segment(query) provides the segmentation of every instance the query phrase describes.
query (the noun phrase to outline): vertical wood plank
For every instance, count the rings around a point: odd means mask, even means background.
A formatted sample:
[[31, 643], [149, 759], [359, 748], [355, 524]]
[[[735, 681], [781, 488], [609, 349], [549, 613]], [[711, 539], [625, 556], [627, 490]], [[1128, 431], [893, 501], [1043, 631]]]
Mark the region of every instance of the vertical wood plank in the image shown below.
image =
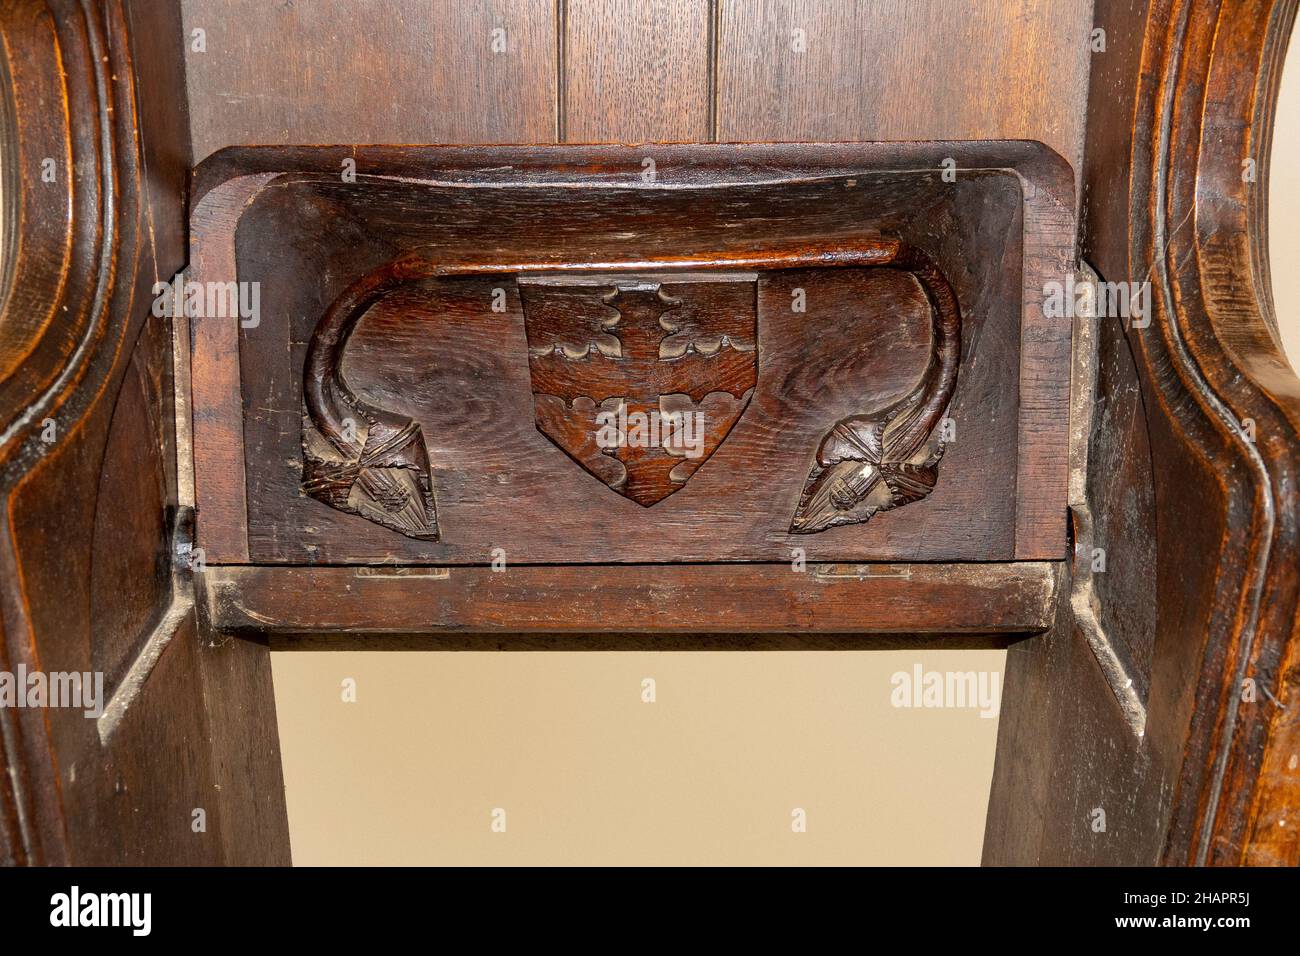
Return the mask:
[[[310, 3], [286, 4], [252, 0], [183, 0], [187, 78], [195, 164], [222, 147], [235, 144], [444, 143], [552, 142], [556, 132], [556, 4], [537, 0], [316, 0]], [[203, 30], [203, 51], [196, 50], [195, 30]]]
[[560, 0], [564, 56], [561, 116], [565, 142], [706, 142], [712, 139], [711, 48], [715, 3], [704, 0]]
[[1081, 163], [1092, 9], [1092, 0], [882, 0], [826, 3], [815, 0], [719, 0], [717, 118], [719, 141], [808, 141], [1024, 138], [1041, 140], [1068, 159], [1077, 170]]

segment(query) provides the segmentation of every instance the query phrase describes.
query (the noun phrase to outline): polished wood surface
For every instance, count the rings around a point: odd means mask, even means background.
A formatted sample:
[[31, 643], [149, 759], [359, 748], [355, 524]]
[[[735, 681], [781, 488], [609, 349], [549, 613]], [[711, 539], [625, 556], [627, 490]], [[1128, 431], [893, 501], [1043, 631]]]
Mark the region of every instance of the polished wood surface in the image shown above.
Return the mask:
[[714, 108], [715, 4], [708, 2], [684, 4], [673, 0], [566, 0], [556, 5], [563, 17], [557, 28], [563, 59], [560, 64], [561, 94], [557, 104], [557, 142], [705, 142], [715, 139]]
[[[919, 146], [662, 147], [655, 181], [644, 183], [639, 151], [615, 148], [478, 150], [348, 149], [365, 179], [353, 187], [333, 174], [343, 150], [244, 150], [221, 154], [198, 171], [191, 281], [260, 283], [264, 315], [256, 325], [216, 316], [194, 319], [195, 440], [200, 543], [213, 563], [486, 563], [498, 547], [515, 563], [788, 560], [796, 547], [815, 560], [1002, 560], [1063, 558], [1069, 326], [1045, 315], [1040, 289], [1068, 275], [1073, 202], [1069, 172], [1059, 158], [1032, 144], [934, 144]], [[752, 403], [684, 491], [646, 508], [598, 486], [537, 429], [526, 323], [511, 275], [620, 270], [641, 275], [667, 269], [756, 269], [760, 370]], [[332, 454], [311, 441], [377, 419], [389, 469], [373, 479], [401, 481], [432, 463], [431, 483], [403, 493], [420, 501], [416, 535], [344, 514], [302, 496], [303, 408], [313, 420], [307, 456], [322, 463]], [[835, 457], [876, 470], [896, 500], [863, 492], [845, 504], [846, 521], [811, 521], [823, 468], [839, 481]], [[893, 414], [881, 462], [823, 445], [836, 423], [856, 415], [863, 425]], [[876, 234], [911, 245], [869, 268], [846, 253]], [[934, 484], [929, 441], [945, 409], [952, 432]], [[313, 229], [310, 244], [283, 240], [326, 211], [349, 230]], [[344, 505], [360, 473], [341, 472], [340, 484], [310, 487]], [[951, 275], [965, 324], [958, 338], [955, 305], [932, 305]], [[949, 184], [937, 167], [953, 153], [963, 169]], [[593, 508], [612, 522], [637, 533], [612, 536]], [[497, 288], [504, 292], [502, 313], [489, 308]], [[341, 396], [337, 410], [324, 414], [330, 394]], [[791, 307], [802, 289], [807, 311]]]
[[[597, 622], [609, 633], [806, 634], [810, 632], [899, 635], [948, 635], [1021, 636], [1043, 631], [1053, 623], [1061, 562], [1009, 562], [988, 564], [820, 565], [638, 565], [616, 567], [422, 568], [398, 567], [336, 568], [213, 566], [203, 578], [208, 612], [217, 627], [275, 634], [337, 634], [351, 647], [367, 646], [355, 634], [423, 634], [426, 649], [437, 649], [441, 632], [493, 633], [504, 645], [527, 633], [585, 633]], [[300, 599], [304, 592], [332, 595], [324, 607]], [[602, 646], [618, 647], [617, 637]]]
[[[1092, 0], [884, 0], [880, 2], [793, 0], [314, 0], [309, 4], [266, 3], [259, 0], [182, 0], [187, 39], [196, 28], [206, 29], [206, 52], [185, 54], [195, 163], [226, 146], [250, 144], [845, 141], [1039, 139], [1081, 169]], [[493, 53], [493, 31], [504, 29], [509, 40], [506, 53]], [[796, 30], [804, 31], [802, 52], [796, 52]]]
[[888, 0], [881, 2], [819, 2], [815, 0], [718, 0], [716, 141], [825, 140], [1035, 139], [1045, 143], [1080, 169], [1085, 120], [1079, 107], [1085, 93], [1090, 60], [1091, 1], [1085, 0]]
[[[265, 0], [207, 0], [183, 4], [184, 38], [168, 35], [168, 43], [183, 43], [194, 163], [227, 145], [266, 144], [552, 142], [556, 134], [557, 58], [556, 4], [541, 0], [317, 0], [307, 3], [270, 3]], [[196, 50], [195, 30], [202, 30], [202, 51]]]
[[[144, 3], [21, 0], [0, 6], [8, 106], [4, 166], [22, 185], [5, 196], [13, 236], [0, 329], [7, 347], [0, 391], [0, 493], [5, 519], [0, 537], [0, 672], [83, 674], [102, 677], [98, 716], [68, 707], [0, 707], [0, 864], [202, 864], [288, 861], [288, 842], [277, 741], [259, 731], [275, 719], [266, 646], [252, 641], [217, 646], [205, 636], [194, 610], [189, 575], [175, 567], [172, 554], [187, 532], [178, 499], [177, 446], [172, 425], [171, 328], [151, 313], [154, 283], [182, 265], [188, 155], [177, 8]], [[193, 829], [196, 807], [207, 814], [203, 831]]]
[[[985, 846], [986, 863], [1296, 864], [1300, 851], [1294, 820], [1297, 797], [1295, 721], [1286, 715], [1295, 691], [1298, 640], [1296, 542], [1300, 516], [1295, 477], [1300, 449], [1300, 388], [1274, 335], [1265, 253], [1268, 148], [1281, 59], [1296, 13], [1295, 2], [1163, 0], [1145, 4], [1108, 0], [1098, 4], [1098, 23], [1116, 43], [1092, 79], [1088, 149], [1084, 169], [1083, 252], [1105, 280], [1152, 281], [1154, 310], [1149, 328], [1128, 328], [1119, 363], [1135, 368], [1152, 468], [1141, 468], [1142, 446], [1129, 448], [1127, 474], [1097, 504], [1128, 494], [1140, 523], [1154, 528], [1154, 541], [1118, 527], [1108, 550], [1136, 548], [1145, 570], [1119, 592], [1137, 622], [1154, 608], [1140, 666], [1147, 674], [1146, 719], [1139, 729], [1128, 724], [1068, 615], [1044, 640], [1020, 644], [1009, 653], [1006, 701]], [[1113, 447], [1128, 430], [1124, 415], [1102, 426], [1093, 438]], [[1096, 806], [1108, 812], [1107, 833], [1095, 833], [1080, 822]], [[1104, 400], [1120, 400], [1128, 386], [1117, 378]], [[1112, 122], [1116, 115], [1134, 116], [1133, 125]]]

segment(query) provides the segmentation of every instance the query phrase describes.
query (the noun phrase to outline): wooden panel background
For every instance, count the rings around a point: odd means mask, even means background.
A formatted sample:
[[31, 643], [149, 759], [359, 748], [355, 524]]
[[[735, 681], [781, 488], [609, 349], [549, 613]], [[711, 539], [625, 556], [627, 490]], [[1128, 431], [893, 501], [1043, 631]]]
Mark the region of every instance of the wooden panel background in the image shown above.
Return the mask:
[[[556, 136], [556, 6], [539, 0], [317, 0], [309, 3], [272, 3], [265, 0], [198, 0], [183, 3], [193, 155], [195, 164], [222, 146], [238, 144], [435, 143], [549, 142]], [[204, 30], [204, 51], [195, 50], [195, 30]]]
[[[323, 0], [294, 4], [247, 0], [183, 0], [186, 39], [198, 28], [206, 30], [206, 51], [186, 53], [195, 163], [226, 145], [261, 144], [892, 140], [1024, 138], [1042, 140], [1080, 169], [1093, 2], [1086, 0], [563, 0]], [[493, 52], [494, 30], [505, 30], [505, 51]], [[802, 30], [803, 50], [796, 50], [795, 30]]]
[[714, 139], [713, 3], [672, 0], [570, 0], [560, 4], [563, 77], [559, 111], [561, 140], [569, 142], [706, 142]]
[[1078, 107], [1086, 91], [1092, 4], [1084, 0], [862, 0], [850, 3], [813, 0], [719, 0], [717, 138], [721, 140], [892, 140], [1024, 138], [1041, 140], [1080, 168], [1084, 119]]

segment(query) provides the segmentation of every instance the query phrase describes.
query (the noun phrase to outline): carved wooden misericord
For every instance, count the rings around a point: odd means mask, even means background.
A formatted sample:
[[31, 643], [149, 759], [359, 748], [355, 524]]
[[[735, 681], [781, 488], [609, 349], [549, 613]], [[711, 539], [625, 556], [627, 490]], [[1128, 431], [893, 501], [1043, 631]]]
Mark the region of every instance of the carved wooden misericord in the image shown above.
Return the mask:
[[[194, 322], [196, 433], [199, 530], [212, 563], [476, 565], [501, 546], [517, 564], [785, 561], [791, 548], [809, 547], [809, 560], [1052, 561], [1063, 555], [1069, 326], [1042, 313], [1042, 288], [1068, 273], [1072, 216], [1068, 166], [1037, 143], [657, 147], [659, 177], [646, 184], [629, 147], [296, 147], [225, 150], [196, 171], [191, 280], [259, 284], [261, 323]], [[962, 172], [952, 184], [935, 172], [944, 156], [958, 155]], [[341, 181], [332, 168], [345, 159], [359, 164], [357, 182]]]
[[[370, 648], [375, 635], [406, 635], [418, 649], [948, 647], [956, 637], [1010, 648], [985, 843], [985, 864], [1292, 864], [1300, 860], [1297, 808], [1300, 388], [1279, 347], [1267, 268], [1267, 170], [1273, 115], [1296, 0], [1052, 1], [1032, 31], [1015, 3], [972, 4], [958, 37], [938, 11], [891, 16], [885, 2], [845, 14], [825, 3], [807, 25], [862, 41], [783, 51], [781, 3], [718, 5], [717, 30], [646, 30], [627, 3], [513, 4], [542, 39], [485, 68], [481, 38], [502, 4], [459, 3], [416, 18], [378, 10], [354, 36], [336, 29], [347, 0], [239, 5], [245, 40], [216, 55], [186, 57], [182, 17], [212, 26], [220, 3], [129, 0], [10, 0], [0, 6], [4, 141], [0, 485], [5, 505], [0, 666], [107, 672], [108, 710], [95, 722], [68, 708], [0, 708], [0, 864], [288, 863], [289, 843], [266, 637]], [[749, 401], [680, 488], [666, 462], [600, 449], [617, 491], [580, 474], [541, 424], [524, 298], [547, 286], [662, 338], [644, 362], [665, 365], [688, 333], [704, 358], [720, 333], [677, 326], [696, 297], [740, 291], [757, 274], [757, 337]], [[896, 271], [739, 261], [755, 241], [782, 248], [870, 233], [892, 236], [934, 258], [962, 304], [959, 384], [936, 297]], [[1042, 311], [1045, 283], [1063, 280], [1084, 257], [1106, 281], [1152, 283], [1145, 327], [1100, 320], [1079, 339], [1071, 417], [1070, 327]], [[184, 265], [189, 208], [189, 274], [202, 283], [261, 282], [268, 307], [261, 325], [146, 318], [151, 285]], [[318, 321], [353, 280], [395, 261], [466, 263], [495, 256], [447, 283], [388, 274], [335, 311], [313, 348], [321, 376], [308, 431], [320, 491], [372, 521], [302, 495], [303, 367]], [[876, 138], [892, 142], [476, 147], [252, 146], [211, 153], [230, 143], [658, 141]], [[929, 486], [944, 415], [962, 423], [943, 455], [944, 482], [901, 514], [791, 540], [792, 513], [859, 519]], [[805, 88], [862, 88], [865, 70], [889, 96], [851, 98], [832, 112]], [[478, 323], [479, 299], [496, 285], [512, 300], [500, 324]], [[948, 64], [957, 82], [936, 91], [917, 55]], [[697, 83], [663, 82], [675, 62], [712, 67]], [[511, 543], [510, 575], [482, 566], [488, 546]], [[784, 297], [806, 283], [820, 305], [793, 317]], [[724, 248], [733, 258], [708, 268], [672, 256]], [[180, 544], [207, 554], [205, 574], [172, 562]], [[1109, 571], [1082, 579], [1093, 542], [1109, 550]], [[415, 35], [423, 69], [366, 69], [403, 58]], [[1043, 136], [1052, 148], [1026, 141], [941, 142], [948, 137]], [[785, 554], [807, 544], [808, 574], [790, 574]], [[544, 388], [573, 395], [582, 363]], [[1110, 811], [1109, 836], [1085, 825], [1092, 807]], [[204, 834], [189, 825], [197, 805], [211, 814]], [[1089, 50], [1088, 31], [1110, 40], [1108, 53]], [[1014, 38], [1017, 57], [983, 56]], [[366, 55], [332, 56], [326, 40]]]
[[866, 522], [876, 513], [925, 498], [934, 487], [944, 445], [936, 430], [953, 394], [961, 355], [959, 307], [950, 283], [926, 255], [893, 238], [872, 237], [830, 246], [696, 256], [688, 259], [573, 263], [540, 271], [523, 262], [442, 264], [413, 253], [357, 279], [329, 308], [312, 335], [304, 370], [303, 491], [312, 498], [416, 539], [439, 540], [433, 469], [419, 423], [359, 399], [344, 379], [342, 367], [349, 338], [369, 308], [407, 282], [454, 276], [515, 274], [524, 313], [537, 429], [581, 467], [618, 493], [647, 508], [678, 491], [724, 441], [748, 405], [759, 371], [755, 273], [732, 270], [886, 267], [911, 273], [923, 289], [931, 313], [931, 354], [925, 373], [910, 394], [886, 410], [849, 416], [834, 423], [822, 439], [791, 519], [791, 533], [815, 533], [840, 525]]

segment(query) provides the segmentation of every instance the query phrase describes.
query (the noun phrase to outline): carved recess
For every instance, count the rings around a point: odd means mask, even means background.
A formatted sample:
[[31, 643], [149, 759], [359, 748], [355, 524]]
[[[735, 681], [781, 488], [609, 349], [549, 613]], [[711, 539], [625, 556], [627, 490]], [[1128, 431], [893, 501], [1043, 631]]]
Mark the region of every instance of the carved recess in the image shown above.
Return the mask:
[[[407, 417], [364, 403], [350, 390], [341, 372], [344, 352], [357, 323], [371, 306], [404, 283], [433, 278], [476, 275], [515, 275], [524, 309], [537, 428], [583, 468], [618, 493], [648, 508], [679, 490], [721, 445], [743, 413], [758, 380], [756, 270], [762, 269], [887, 267], [914, 274], [932, 307], [932, 357], [914, 391], [885, 412], [845, 417], [824, 436], [794, 514], [791, 532], [814, 533], [839, 525], [866, 521], [878, 512], [926, 497], [934, 486], [944, 443], [935, 431], [953, 393], [960, 354], [960, 320], [955, 294], [929, 258], [895, 240], [873, 237], [842, 244], [703, 256], [580, 264], [489, 262], [442, 265], [412, 253], [355, 281], [328, 309], [311, 337], [305, 366], [304, 492], [317, 500], [417, 539], [439, 539], [431, 465], [420, 426]], [[639, 429], [651, 428], [654, 440], [641, 440]]]

